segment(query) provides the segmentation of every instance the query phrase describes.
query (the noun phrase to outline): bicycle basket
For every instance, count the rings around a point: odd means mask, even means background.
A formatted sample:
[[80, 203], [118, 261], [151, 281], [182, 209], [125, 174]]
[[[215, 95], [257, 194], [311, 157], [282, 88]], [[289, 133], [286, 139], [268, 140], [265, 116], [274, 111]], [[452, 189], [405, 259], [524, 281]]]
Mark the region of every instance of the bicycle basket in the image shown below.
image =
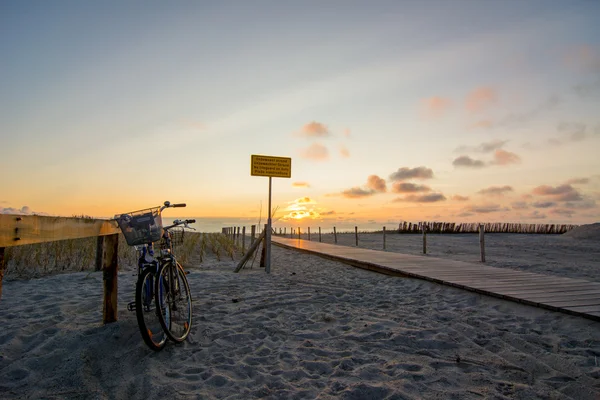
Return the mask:
[[[171, 237], [171, 245], [174, 247], [183, 245], [184, 239], [184, 229], [181, 227], [173, 227], [175, 228], [169, 229], [169, 230]], [[162, 248], [166, 248], [163, 238]]]
[[128, 213], [122, 214], [116, 217], [119, 226], [125, 237], [127, 244], [130, 246], [140, 245], [160, 240], [162, 233], [162, 221], [159, 207], [155, 207]]

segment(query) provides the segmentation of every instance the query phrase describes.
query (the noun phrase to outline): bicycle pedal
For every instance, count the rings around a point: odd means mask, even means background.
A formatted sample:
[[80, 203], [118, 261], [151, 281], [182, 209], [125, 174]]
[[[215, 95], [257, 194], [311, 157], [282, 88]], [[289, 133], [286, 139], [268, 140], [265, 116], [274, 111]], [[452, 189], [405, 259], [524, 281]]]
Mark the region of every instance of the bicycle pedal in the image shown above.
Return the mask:
[[128, 303], [127, 307], [128, 311], [134, 311], [136, 310], [136, 306], [135, 301]]

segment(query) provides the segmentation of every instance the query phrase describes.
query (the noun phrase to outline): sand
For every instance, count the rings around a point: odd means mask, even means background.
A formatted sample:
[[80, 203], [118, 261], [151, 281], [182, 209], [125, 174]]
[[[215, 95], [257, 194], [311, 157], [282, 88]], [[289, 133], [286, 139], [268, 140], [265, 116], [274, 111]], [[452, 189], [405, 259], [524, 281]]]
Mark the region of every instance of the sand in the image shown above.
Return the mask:
[[351, 267], [311, 255], [274, 247], [271, 275], [256, 266], [233, 275], [234, 262], [205, 261], [201, 266], [190, 267], [189, 281], [194, 297], [194, 323], [189, 339], [181, 345], [170, 344], [159, 354], [147, 349], [139, 333], [134, 313], [126, 311], [126, 304], [133, 299], [134, 277], [126, 268], [119, 275], [119, 322], [101, 326], [102, 273], [79, 272], [37, 279], [5, 281], [0, 310], [0, 398], [171, 399], [221, 398], [228, 399], [338, 399], [515, 399], [600, 399], [600, 323], [418, 280], [393, 277]]

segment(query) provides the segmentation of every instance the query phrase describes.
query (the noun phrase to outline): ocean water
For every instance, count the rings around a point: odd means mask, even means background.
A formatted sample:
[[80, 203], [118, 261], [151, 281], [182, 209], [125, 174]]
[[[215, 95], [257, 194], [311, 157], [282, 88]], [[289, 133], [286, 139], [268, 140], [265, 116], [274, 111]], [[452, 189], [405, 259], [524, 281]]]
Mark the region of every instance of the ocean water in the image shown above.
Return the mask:
[[[354, 232], [355, 226], [357, 226], [360, 232], [368, 232], [381, 230], [385, 224], [386, 229], [397, 229], [397, 224], [387, 224], [372, 222], [365, 222], [361, 223], [341, 221], [330, 222], [324, 221], [303, 221], [299, 222], [293, 221], [275, 221], [271, 224], [278, 233], [280, 229], [289, 232], [292, 228], [296, 230], [300, 228], [302, 232], [306, 232], [310, 226], [311, 232], [317, 233], [320, 226], [323, 234], [332, 232], [335, 225], [337, 232]], [[250, 232], [251, 225], [264, 225], [267, 221], [263, 218], [260, 222], [259, 219], [218, 217], [187, 217], [186, 219], [196, 219], [195, 223], [189, 226], [194, 228], [199, 232], [221, 232], [223, 227], [246, 227], [246, 232]], [[166, 226], [170, 224], [176, 219], [184, 219], [183, 217], [163, 217], [163, 225]]]

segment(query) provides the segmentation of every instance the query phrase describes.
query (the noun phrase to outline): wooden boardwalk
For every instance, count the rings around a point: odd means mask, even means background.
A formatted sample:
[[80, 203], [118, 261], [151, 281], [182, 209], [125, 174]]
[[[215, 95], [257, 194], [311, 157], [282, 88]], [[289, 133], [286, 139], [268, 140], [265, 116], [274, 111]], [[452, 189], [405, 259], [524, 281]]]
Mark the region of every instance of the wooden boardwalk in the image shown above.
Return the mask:
[[490, 267], [484, 264], [456, 261], [424, 256], [418, 256], [322, 243], [311, 241], [273, 236], [272, 243], [281, 247], [303, 251], [348, 264], [382, 273], [412, 277], [452, 286], [487, 295], [600, 321], [600, 283], [582, 280], [526, 272], [503, 268]]

